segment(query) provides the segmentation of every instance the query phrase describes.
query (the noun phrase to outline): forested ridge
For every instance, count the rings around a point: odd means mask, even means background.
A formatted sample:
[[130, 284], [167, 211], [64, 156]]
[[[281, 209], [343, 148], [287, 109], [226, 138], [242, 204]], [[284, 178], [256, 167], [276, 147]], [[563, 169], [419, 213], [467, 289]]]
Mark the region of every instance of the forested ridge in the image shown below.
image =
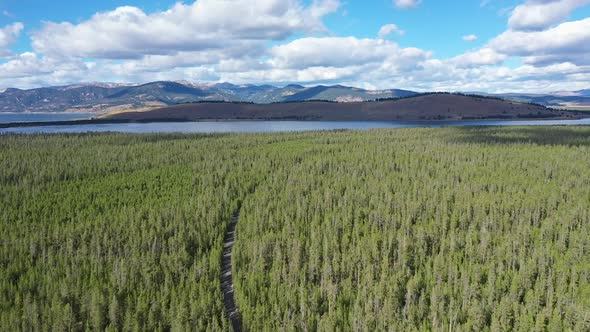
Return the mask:
[[401, 331], [590, 331], [590, 127], [524, 127], [520, 128], [462, 128], [316, 132], [276, 134], [160, 135], [94, 134], [58, 135], [0, 135], [0, 331], [162, 330], [220, 331], [232, 329], [225, 314], [220, 279], [224, 235], [239, 207], [240, 215], [232, 257], [236, 301], [245, 330], [352, 331], [394, 330]]

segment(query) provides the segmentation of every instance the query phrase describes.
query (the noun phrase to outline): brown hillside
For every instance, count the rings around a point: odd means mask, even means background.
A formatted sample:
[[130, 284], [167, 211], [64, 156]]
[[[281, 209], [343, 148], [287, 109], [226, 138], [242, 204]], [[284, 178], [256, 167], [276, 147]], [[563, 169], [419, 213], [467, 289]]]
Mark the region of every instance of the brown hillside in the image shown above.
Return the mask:
[[431, 94], [402, 99], [373, 102], [342, 103], [324, 102], [319, 101], [269, 104], [224, 103], [205, 103], [183, 104], [142, 112], [129, 112], [107, 115], [104, 119], [145, 121], [168, 120], [196, 121], [203, 120], [302, 120], [345, 121], [417, 121], [440, 120], [500, 119], [549, 118], [578, 118], [582, 116], [578, 113], [549, 109], [539, 105], [534, 105], [481, 97], [450, 94]]

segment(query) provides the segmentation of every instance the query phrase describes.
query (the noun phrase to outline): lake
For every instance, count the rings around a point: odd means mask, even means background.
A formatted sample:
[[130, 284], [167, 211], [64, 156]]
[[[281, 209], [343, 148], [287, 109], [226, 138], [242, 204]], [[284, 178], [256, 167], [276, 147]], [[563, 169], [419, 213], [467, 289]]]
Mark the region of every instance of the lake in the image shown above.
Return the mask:
[[89, 118], [93, 116], [93, 114], [83, 113], [0, 113], [0, 123], [29, 122], [59, 121], [65, 121], [72, 120], [85, 119]]
[[[0, 133], [70, 133], [93, 132], [161, 133], [181, 132], [186, 133], [226, 133], [230, 132], [251, 133], [302, 131], [335, 130], [339, 129], [362, 130], [385, 128], [432, 127], [463, 126], [528, 126], [551, 125], [590, 125], [590, 118], [578, 120], [529, 120], [517, 121], [495, 120], [463, 121], [435, 122], [406, 123], [396, 122], [375, 122], [357, 121], [341, 122], [319, 121], [228, 121], [206, 122], [178, 122], [111, 124], [74, 125], [68, 126], [47, 126], [0, 129]], [[0, 114], [0, 123], [12, 122], [68, 120], [86, 118], [92, 115], [84, 114]]]

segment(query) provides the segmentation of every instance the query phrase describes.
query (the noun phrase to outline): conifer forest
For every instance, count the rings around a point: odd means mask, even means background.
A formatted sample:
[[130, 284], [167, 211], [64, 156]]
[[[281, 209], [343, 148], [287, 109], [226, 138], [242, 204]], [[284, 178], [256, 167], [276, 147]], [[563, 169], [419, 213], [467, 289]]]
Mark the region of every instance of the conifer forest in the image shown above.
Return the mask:
[[232, 292], [243, 331], [590, 331], [590, 127], [465, 127], [431, 129], [427, 128], [264, 134], [64, 134], [0, 135], [0, 331], [232, 331], [220, 280], [225, 236], [236, 216], [231, 268]]

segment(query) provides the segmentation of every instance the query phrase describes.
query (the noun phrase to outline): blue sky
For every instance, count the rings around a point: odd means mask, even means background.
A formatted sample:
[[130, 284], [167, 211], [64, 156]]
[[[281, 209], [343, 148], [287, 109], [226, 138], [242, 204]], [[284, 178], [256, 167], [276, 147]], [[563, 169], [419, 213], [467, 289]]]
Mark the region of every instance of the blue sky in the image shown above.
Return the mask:
[[162, 79], [191, 81], [202, 83], [229, 81], [237, 83], [304, 84], [346, 84], [370, 88], [404, 88], [420, 90], [473, 91], [503, 92], [508, 91], [541, 92], [590, 88], [590, 0], [500, 0], [464, 1], [404, 0], [200, 0], [181, 3], [166, 0], [80, 1], [0, 0], [0, 89], [10, 87], [28, 88], [47, 85], [71, 84], [86, 81], [144, 82]]

